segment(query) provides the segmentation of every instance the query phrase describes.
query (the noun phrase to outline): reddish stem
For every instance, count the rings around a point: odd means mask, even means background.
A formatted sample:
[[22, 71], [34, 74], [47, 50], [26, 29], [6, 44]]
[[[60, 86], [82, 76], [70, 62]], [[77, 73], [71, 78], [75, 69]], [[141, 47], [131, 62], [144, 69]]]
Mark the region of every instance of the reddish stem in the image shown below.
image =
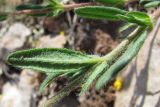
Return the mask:
[[[29, 9], [25, 10], [17, 11], [11, 14], [13, 15], [17, 15], [24, 14], [28, 15], [29, 14], [39, 14], [48, 13], [52, 11], [54, 11], [50, 8], [46, 9], [42, 9], [34, 10]], [[74, 4], [64, 5], [63, 7], [65, 11], [69, 11], [75, 8], [87, 6], [92, 6], [97, 4], [93, 2], [87, 2], [89, 3], [84, 3]]]
[[93, 6], [97, 4], [94, 2], [87, 2], [89, 3], [84, 3], [74, 4], [64, 5], [64, 9], [67, 11], [69, 11], [75, 8], [87, 6]]
[[13, 15], [17, 15], [26, 14], [26, 15], [31, 14], [40, 14], [47, 13], [53, 10], [51, 9], [46, 9], [32, 10], [29, 9], [25, 10], [17, 11], [11, 14]]

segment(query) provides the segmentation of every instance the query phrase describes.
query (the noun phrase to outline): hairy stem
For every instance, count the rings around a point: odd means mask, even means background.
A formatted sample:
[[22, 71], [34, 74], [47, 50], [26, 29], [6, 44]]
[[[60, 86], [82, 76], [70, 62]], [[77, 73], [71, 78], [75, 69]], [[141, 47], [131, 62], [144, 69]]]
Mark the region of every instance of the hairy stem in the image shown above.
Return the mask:
[[119, 44], [117, 48], [116, 48], [111, 52], [103, 57], [103, 58], [107, 60], [109, 64], [112, 64], [118, 57], [119, 59], [119, 55], [120, 57], [126, 50], [131, 41], [140, 33], [145, 29], [142, 27], [137, 27], [139, 28], [135, 29], [135, 31], [134, 31], [124, 40]]

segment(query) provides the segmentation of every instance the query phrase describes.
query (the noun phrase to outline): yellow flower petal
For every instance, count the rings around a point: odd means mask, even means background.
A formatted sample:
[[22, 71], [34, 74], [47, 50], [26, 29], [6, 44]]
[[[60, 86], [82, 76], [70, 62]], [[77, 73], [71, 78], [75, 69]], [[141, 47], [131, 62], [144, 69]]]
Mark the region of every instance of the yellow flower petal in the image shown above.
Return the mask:
[[123, 83], [123, 82], [121, 78], [117, 78], [114, 83], [113, 86], [115, 89], [115, 90], [120, 91], [122, 89]]

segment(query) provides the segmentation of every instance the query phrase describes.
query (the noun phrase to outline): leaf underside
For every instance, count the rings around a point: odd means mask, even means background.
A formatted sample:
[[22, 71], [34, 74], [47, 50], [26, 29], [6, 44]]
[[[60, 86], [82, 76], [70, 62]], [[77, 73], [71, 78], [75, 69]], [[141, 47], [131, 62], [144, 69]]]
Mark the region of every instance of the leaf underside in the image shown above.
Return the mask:
[[41, 94], [45, 89], [54, 79], [60, 75], [62, 74], [60, 73], [52, 73], [48, 74], [44, 81], [41, 83], [39, 91]]

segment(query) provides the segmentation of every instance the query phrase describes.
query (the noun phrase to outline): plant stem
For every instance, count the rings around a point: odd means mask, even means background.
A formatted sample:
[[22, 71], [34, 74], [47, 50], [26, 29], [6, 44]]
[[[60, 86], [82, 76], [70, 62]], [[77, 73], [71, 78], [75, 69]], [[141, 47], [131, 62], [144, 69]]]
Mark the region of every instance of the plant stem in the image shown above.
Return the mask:
[[[54, 11], [53, 9], [49, 8], [45, 9], [36, 9], [34, 10], [30, 9], [18, 11], [12, 13], [11, 15], [15, 16], [13, 15], [19, 15], [23, 14], [27, 15], [34, 14], [39, 14], [48, 13]], [[66, 11], [69, 11], [74, 9], [75, 8], [87, 6], [92, 6], [97, 4], [94, 2], [89, 2], [87, 3], [81, 3], [73, 4], [63, 5], [63, 9]]]
[[87, 6], [93, 6], [97, 4], [98, 3], [93, 2], [89, 2], [87, 3], [83, 3], [73, 4], [65, 5], [63, 6], [66, 11], [69, 11], [75, 8]]
[[30, 9], [18, 11], [12, 13], [12, 15], [19, 15], [23, 14], [27, 15], [32, 14], [39, 14], [48, 13], [52, 11], [52, 9], [50, 8], [46, 9], [42, 9], [32, 10]]
[[133, 31], [128, 37], [119, 44], [117, 48], [116, 48], [111, 52], [103, 57], [102, 58], [106, 60], [107, 60], [108, 65], [109, 64], [112, 64], [116, 59], [117, 61], [117, 57], [118, 59], [120, 55], [121, 56], [126, 50], [131, 41], [140, 33], [145, 29], [143, 27], [139, 27]]

